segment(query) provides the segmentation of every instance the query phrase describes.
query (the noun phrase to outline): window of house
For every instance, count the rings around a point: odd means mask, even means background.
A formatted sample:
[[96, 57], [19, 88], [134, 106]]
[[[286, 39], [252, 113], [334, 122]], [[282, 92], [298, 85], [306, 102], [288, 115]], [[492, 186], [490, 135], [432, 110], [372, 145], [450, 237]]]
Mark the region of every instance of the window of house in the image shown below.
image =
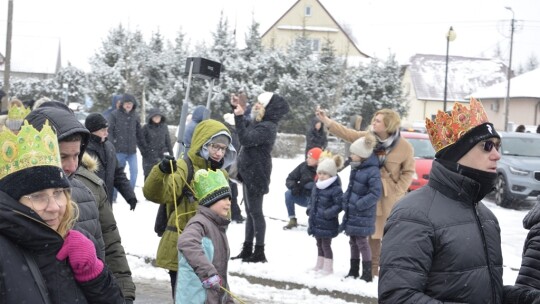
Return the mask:
[[312, 15], [312, 11], [310, 6], [306, 6], [305, 9], [305, 16], [310, 16]]

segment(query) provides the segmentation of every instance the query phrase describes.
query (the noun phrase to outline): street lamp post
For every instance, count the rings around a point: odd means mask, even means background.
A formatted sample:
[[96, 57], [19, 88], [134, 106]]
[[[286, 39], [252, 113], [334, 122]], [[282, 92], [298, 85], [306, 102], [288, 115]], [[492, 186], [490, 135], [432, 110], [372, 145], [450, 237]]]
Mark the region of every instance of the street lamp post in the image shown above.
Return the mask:
[[511, 7], [505, 7], [506, 9], [511, 11], [512, 13], [511, 28], [510, 49], [509, 56], [509, 61], [507, 73], [507, 90], [505, 100], [505, 107], [504, 126], [504, 130], [507, 131], [508, 127], [509, 112], [510, 94], [510, 84], [512, 69], [512, 62], [513, 42], [513, 38], [515, 27], [515, 23], [514, 12]]
[[452, 26], [451, 26], [446, 36], [447, 43], [446, 54], [446, 62], [444, 86], [443, 110], [445, 112], [446, 112], [447, 104], [447, 91], [448, 75], [449, 55], [449, 46], [450, 42], [456, 39], [456, 34]]

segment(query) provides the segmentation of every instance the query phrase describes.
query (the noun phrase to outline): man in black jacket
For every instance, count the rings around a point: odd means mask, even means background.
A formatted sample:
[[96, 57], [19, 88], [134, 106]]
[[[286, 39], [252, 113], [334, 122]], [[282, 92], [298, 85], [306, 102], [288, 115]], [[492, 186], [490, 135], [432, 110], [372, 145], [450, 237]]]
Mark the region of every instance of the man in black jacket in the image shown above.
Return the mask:
[[378, 287], [379, 303], [502, 303], [503, 293], [500, 228], [496, 216], [480, 201], [493, 189], [497, 176], [496, 169], [499, 158], [500, 136], [489, 121], [481, 103], [471, 98], [470, 107], [457, 103], [450, 114], [439, 111], [434, 121], [426, 119], [426, 125], [432, 144], [437, 152], [427, 186], [408, 194], [396, 204], [386, 223], [382, 243], [379, 283]]
[[306, 159], [294, 169], [289, 174], [286, 180], [286, 186], [288, 190], [285, 193], [285, 202], [287, 209], [289, 220], [288, 224], [282, 228], [288, 230], [298, 226], [295, 211], [295, 204], [303, 207], [307, 207], [310, 201], [311, 194], [315, 181], [317, 167], [319, 158], [322, 152], [320, 148], [316, 147], [309, 150], [306, 155]]
[[90, 113], [85, 120], [85, 126], [91, 133], [88, 143], [87, 152], [98, 160], [99, 167], [95, 173], [105, 182], [109, 203], [112, 205], [113, 192], [114, 188], [118, 189], [126, 201], [130, 206], [130, 210], [135, 210], [137, 199], [134, 191], [131, 187], [130, 182], [125, 175], [124, 168], [119, 166], [117, 161], [115, 148], [111, 142], [107, 140], [108, 132], [108, 122], [102, 114], [98, 113]]
[[[121, 288], [127, 303], [132, 303], [135, 298], [135, 288], [124, 250], [121, 244], [119, 232], [115, 229], [102, 230], [102, 227], [116, 227], [113, 211], [103, 204], [97, 204], [94, 195], [75, 174], [81, 162], [88, 143], [90, 133], [77, 119], [71, 110], [62, 103], [54, 101], [44, 102], [39, 108], [32, 111], [25, 119], [35, 127], [40, 129], [48, 121], [57, 134], [63, 171], [68, 175], [71, 186], [72, 198], [79, 206], [79, 216], [78, 221], [87, 231], [91, 232], [100, 245], [98, 256], [104, 256], [108, 266]], [[105, 213], [110, 216], [98, 216]]]

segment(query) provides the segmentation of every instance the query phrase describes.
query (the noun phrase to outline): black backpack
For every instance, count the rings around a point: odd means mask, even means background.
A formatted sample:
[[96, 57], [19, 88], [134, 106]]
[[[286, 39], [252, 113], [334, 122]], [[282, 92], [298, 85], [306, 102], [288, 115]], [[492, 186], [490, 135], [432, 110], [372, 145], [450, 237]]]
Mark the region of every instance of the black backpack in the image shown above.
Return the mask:
[[[167, 204], [160, 204], [158, 210], [155, 221], [154, 230], [160, 238], [161, 238], [167, 227], [168, 218], [167, 209]], [[186, 183], [183, 188], [181, 194], [177, 199], [178, 203], [184, 195], [193, 196], [193, 194], [188, 186], [191, 182], [193, 178], [194, 172], [193, 165], [189, 157], [187, 157], [184, 159], [187, 165], [188, 173]]]

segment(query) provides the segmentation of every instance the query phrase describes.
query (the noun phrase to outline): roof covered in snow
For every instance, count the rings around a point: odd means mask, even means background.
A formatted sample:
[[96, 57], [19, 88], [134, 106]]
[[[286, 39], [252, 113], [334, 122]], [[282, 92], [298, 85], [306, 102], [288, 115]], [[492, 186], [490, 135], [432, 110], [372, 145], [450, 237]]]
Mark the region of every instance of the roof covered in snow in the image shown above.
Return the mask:
[[[536, 69], [515, 77], [510, 80], [510, 98], [514, 98], [525, 97], [540, 98], [540, 68]], [[507, 81], [505, 81], [498, 83], [486, 88], [479, 90], [470, 95], [476, 98], [482, 99], [483, 98], [502, 98], [506, 97], [507, 91]]]
[[[60, 42], [59, 38], [45, 37], [40, 37], [34, 36], [30, 37], [26, 36], [14, 36], [12, 39], [11, 54], [11, 72], [45, 74], [55, 74], [60, 63]], [[6, 47], [6, 37], [0, 35], [0, 58], [4, 59]], [[6, 63], [1, 60], [0, 67], [0, 71], [4, 71]]]
[[[468, 96], [472, 93], [500, 82], [506, 81], [506, 66], [498, 60], [456, 56], [449, 56], [448, 67], [447, 90], [447, 101], [466, 101]], [[418, 100], [444, 100], [444, 89], [446, 62], [446, 56], [442, 55], [416, 54], [410, 59], [410, 68], [411, 80]]]

